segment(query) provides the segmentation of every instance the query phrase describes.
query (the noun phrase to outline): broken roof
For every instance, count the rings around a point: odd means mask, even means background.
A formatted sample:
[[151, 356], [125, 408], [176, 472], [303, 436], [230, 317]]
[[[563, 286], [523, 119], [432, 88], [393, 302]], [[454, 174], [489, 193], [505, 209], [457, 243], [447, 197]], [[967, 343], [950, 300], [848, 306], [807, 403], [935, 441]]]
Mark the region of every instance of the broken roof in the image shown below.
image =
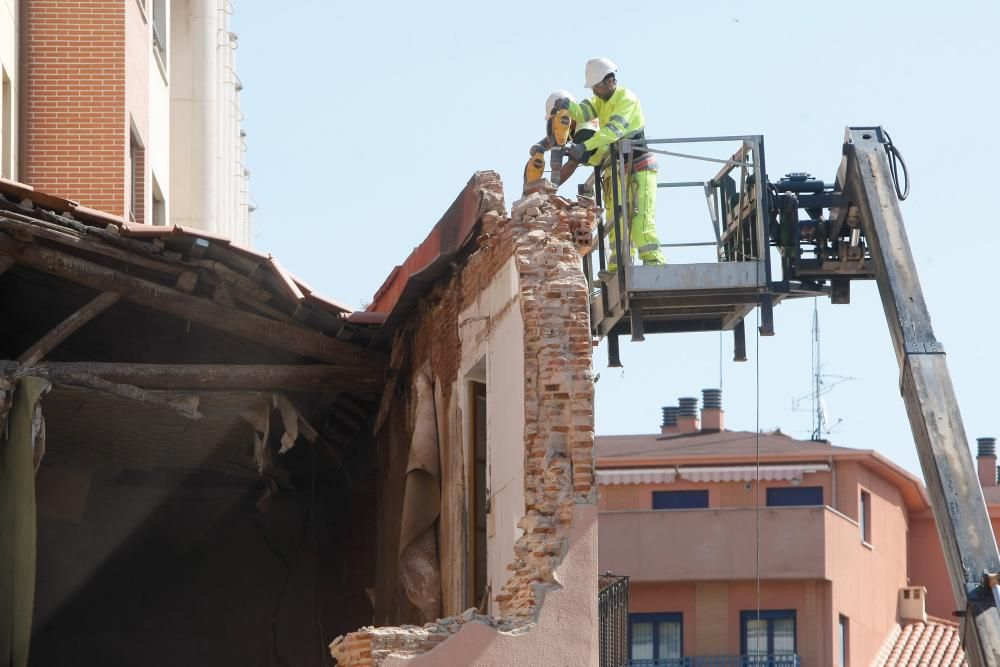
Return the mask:
[[[171, 464], [181, 452], [150, 445], [150, 436], [197, 449], [187, 460], [208, 461], [232, 445], [245, 453], [249, 428], [243, 414], [285, 394], [293, 396], [304, 422], [298, 430], [335, 447], [367, 435], [366, 424], [384, 381], [384, 355], [369, 349], [381, 317], [355, 313], [298, 279], [274, 258], [203, 230], [168, 226], [137, 225], [15, 182], [0, 179], [0, 374], [12, 378], [35, 375], [48, 378], [56, 387], [46, 398], [51, 430], [65, 446], [63, 453], [90, 452], [91, 456], [117, 458], [113, 447], [133, 446], [152, 464]], [[106, 435], [114, 428], [114, 446]]]
[[450, 262], [475, 239], [481, 216], [488, 211], [504, 212], [503, 187], [499, 175], [492, 171], [481, 171], [475, 173], [446, 212], [423, 241], [410, 254], [404, 262], [393, 269], [376, 292], [372, 303], [367, 310], [373, 313], [381, 313], [385, 315], [384, 333], [389, 333], [395, 329], [421, 296], [448, 270]]
[[[15, 257], [17, 248], [11, 240], [48, 247], [131, 273], [151, 272], [163, 285], [186, 291], [187, 281], [197, 278], [206, 280], [213, 290], [232, 293], [215, 299], [226, 302], [234, 300], [254, 311], [275, 319], [295, 322], [343, 340], [359, 338], [358, 342], [367, 343], [371, 337], [370, 326], [351, 323], [352, 309], [323, 295], [285, 269], [275, 257], [239, 245], [222, 236], [199, 229], [173, 225], [155, 226], [125, 222], [119, 217], [84, 207], [75, 202], [37, 191], [23, 184], [0, 178], [0, 209], [4, 217], [0, 226], [5, 244], [4, 255]], [[23, 263], [30, 265], [30, 257], [25, 257]]]

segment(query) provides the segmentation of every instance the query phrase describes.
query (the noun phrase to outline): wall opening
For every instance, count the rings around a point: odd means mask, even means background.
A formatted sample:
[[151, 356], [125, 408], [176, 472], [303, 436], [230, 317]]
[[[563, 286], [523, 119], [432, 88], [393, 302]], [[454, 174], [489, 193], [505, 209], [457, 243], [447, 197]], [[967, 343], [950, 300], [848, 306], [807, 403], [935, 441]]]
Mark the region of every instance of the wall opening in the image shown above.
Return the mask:
[[839, 615], [839, 629], [838, 638], [839, 648], [838, 653], [839, 667], [848, 667], [849, 663], [849, 620], [845, 615]]
[[871, 497], [869, 492], [861, 490], [860, 495], [858, 518], [860, 528], [860, 532], [862, 541], [868, 544], [872, 543], [871, 528]]
[[469, 385], [470, 389], [470, 415], [469, 462], [471, 498], [470, 555], [469, 559], [470, 573], [469, 579], [470, 585], [468, 605], [478, 607], [489, 598], [488, 591], [488, 546], [487, 523], [488, 506], [487, 475], [487, 395], [485, 382], [471, 381]]

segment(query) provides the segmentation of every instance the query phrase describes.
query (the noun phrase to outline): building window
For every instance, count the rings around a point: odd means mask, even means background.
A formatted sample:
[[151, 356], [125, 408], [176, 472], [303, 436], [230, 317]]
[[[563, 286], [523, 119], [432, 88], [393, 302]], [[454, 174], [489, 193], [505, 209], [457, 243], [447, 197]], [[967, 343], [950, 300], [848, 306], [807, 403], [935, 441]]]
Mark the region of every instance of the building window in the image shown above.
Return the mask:
[[154, 226], [165, 226], [167, 223], [165, 205], [165, 200], [155, 174], [151, 174], [152, 190], [152, 200], [151, 221]]
[[161, 68], [166, 69], [167, 62], [166, 58], [167, 52], [167, 0], [152, 0], [152, 35], [154, 52], [159, 60]]
[[848, 667], [849, 663], [849, 635], [848, 618], [841, 614], [839, 617], [839, 662], [837, 663], [839, 667]]
[[629, 616], [630, 658], [632, 667], [640, 667], [672, 664], [665, 661], [680, 660], [683, 656], [683, 622], [681, 613], [636, 613]]
[[13, 147], [12, 132], [13, 112], [12, 89], [11, 81], [6, 71], [0, 67], [0, 177], [11, 179], [13, 175]]
[[127, 216], [131, 222], [145, 223], [144, 209], [145, 195], [144, 187], [145, 163], [144, 149], [134, 129], [130, 132], [128, 188]]
[[683, 491], [653, 491], [653, 509], [684, 509], [709, 508], [709, 503], [708, 490], [687, 490]]
[[471, 414], [470, 427], [469, 469], [472, 477], [469, 489], [473, 489], [472, 498], [472, 520], [470, 559], [470, 605], [478, 607], [486, 596], [486, 590], [488, 585], [487, 564], [487, 501], [487, 396], [485, 383], [474, 381], [470, 383]]
[[871, 499], [870, 494], [866, 491], [862, 490], [860, 493], [860, 499], [858, 517], [862, 541], [869, 544], [871, 543]]
[[768, 664], [768, 660], [774, 657], [790, 656], [796, 653], [796, 612], [792, 610], [774, 610], [760, 611], [741, 611], [741, 653], [748, 656], [748, 664], [760, 663]]
[[766, 506], [808, 506], [823, 505], [823, 488], [819, 486], [797, 487], [780, 487], [768, 488], [766, 494]]

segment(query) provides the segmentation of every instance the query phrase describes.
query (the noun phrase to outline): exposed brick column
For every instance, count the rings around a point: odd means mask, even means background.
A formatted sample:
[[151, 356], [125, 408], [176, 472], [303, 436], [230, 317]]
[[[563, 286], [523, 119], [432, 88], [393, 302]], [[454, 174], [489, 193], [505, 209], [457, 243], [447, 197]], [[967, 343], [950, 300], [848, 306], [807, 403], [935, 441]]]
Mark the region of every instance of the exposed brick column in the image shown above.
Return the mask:
[[122, 0], [89, 0], [85, 3], [69, 0], [23, 0], [21, 7], [22, 110], [19, 178], [39, 190], [79, 201], [88, 206], [119, 215], [126, 215], [126, 171], [128, 131], [125, 109], [125, 21], [126, 3]]
[[497, 597], [502, 618], [525, 621], [534, 619], [544, 591], [558, 585], [551, 574], [565, 554], [574, 503], [594, 501], [593, 449], [594, 445], [592, 351], [589, 318], [589, 295], [570, 224], [575, 221], [569, 212], [556, 206], [557, 199], [537, 193], [514, 204], [510, 226], [519, 274], [521, 310], [525, 328], [525, 494], [526, 514], [518, 524], [525, 532], [515, 545], [514, 573]]

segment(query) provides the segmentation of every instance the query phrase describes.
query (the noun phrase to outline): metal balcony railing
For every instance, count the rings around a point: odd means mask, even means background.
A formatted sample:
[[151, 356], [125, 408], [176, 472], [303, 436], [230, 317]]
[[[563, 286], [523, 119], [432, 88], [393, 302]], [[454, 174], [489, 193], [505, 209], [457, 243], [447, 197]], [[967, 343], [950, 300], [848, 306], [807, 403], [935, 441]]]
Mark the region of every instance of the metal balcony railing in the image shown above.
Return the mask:
[[629, 577], [611, 574], [610, 572], [599, 576], [599, 623], [600, 667], [626, 667], [628, 663], [628, 625], [629, 593]]
[[629, 661], [629, 667], [801, 667], [800, 657], [795, 654], [776, 654], [774, 655], [732, 655], [687, 657], [673, 659], [651, 660], [634, 659]]

